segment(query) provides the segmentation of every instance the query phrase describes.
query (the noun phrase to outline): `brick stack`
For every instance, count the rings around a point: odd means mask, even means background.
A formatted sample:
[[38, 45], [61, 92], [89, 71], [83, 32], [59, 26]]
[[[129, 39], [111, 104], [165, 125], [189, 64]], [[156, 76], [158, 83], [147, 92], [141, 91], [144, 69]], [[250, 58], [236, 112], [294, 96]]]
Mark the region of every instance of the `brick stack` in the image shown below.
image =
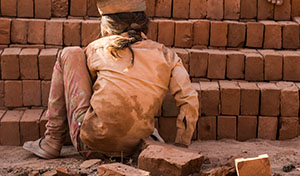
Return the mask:
[[[195, 88], [199, 95], [200, 108], [197, 129], [193, 138], [203, 140], [212, 140], [228, 138], [244, 141], [252, 138], [277, 139], [281, 140], [293, 138], [298, 136], [300, 73], [300, 33], [299, 29], [300, 19], [300, 2], [296, 0], [284, 0], [283, 6], [275, 6], [263, 0], [146, 0], [147, 6], [146, 12], [151, 19], [147, 36], [152, 40], [162, 43], [169, 47], [181, 57]], [[0, 73], [0, 106], [2, 110], [0, 114], [0, 145], [19, 145], [28, 140], [32, 140], [42, 136], [46, 120], [43, 115], [48, 103], [48, 97], [51, 81], [52, 69], [59, 51], [68, 46], [79, 46], [84, 47], [99, 37], [100, 29], [99, 14], [96, 7], [96, 0], [0, 0], [0, 54], [1, 58]], [[165, 99], [161, 110], [157, 115], [157, 121], [156, 126], [164, 139], [169, 142], [173, 142], [176, 135], [176, 117], [179, 111], [173, 98], [169, 93]], [[11, 131], [16, 133], [7, 137]]]

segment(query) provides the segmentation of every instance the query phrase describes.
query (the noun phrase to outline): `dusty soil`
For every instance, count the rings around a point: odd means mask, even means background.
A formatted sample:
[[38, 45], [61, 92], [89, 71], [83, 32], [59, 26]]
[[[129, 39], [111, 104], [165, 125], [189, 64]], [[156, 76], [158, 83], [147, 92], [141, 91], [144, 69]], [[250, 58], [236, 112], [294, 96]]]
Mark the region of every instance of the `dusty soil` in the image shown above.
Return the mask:
[[[202, 171], [206, 171], [212, 168], [224, 165], [237, 157], [254, 157], [263, 154], [269, 154], [274, 175], [300, 176], [300, 172], [297, 168], [300, 168], [300, 137], [298, 138], [286, 141], [273, 141], [257, 139], [245, 142], [240, 142], [232, 140], [208, 141], [195, 141], [189, 148], [202, 154], [206, 157], [205, 161], [202, 167]], [[27, 152], [20, 147], [0, 146], [0, 175], [26, 175], [35, 170], [41, 173], [54, 169], [58, 167], [63, 167], [71, 169], [71, 170], [90, 175], [96, 175], [97, 166], [94, 166], [88, 169], [82, 169], [78, 166], [84, 161], [79, 154], [78, 155], [72, 146], [65, 146], [62, 151], [62, 157], [57, 159], [49, 160], [43, 160]], [[292, 164], [297, 167], [288, 173], [282, 171], [283, 165]], [[123, 162], [134, 166], [136, 164], [136, 160], [127, 159]], [[105, 163], [110, 162], [115, 162], [114, 158], [108, 161], [104, 161]]]

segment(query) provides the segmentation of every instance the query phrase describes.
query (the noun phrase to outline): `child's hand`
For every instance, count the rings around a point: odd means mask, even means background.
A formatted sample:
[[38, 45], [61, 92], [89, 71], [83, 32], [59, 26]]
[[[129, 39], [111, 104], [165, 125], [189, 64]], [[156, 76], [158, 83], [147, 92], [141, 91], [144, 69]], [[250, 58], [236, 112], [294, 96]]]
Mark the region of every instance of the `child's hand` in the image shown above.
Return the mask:
[[267, 1], [276, 5], [282, 5], [283, 4], [283, 0], [267, 0]]

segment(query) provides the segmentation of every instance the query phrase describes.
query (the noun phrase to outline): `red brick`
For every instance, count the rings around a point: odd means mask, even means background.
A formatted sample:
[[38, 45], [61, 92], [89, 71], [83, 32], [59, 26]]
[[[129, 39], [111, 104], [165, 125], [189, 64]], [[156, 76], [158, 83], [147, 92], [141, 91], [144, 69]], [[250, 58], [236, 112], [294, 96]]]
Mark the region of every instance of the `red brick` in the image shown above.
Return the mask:
[[212, 21], [211, 23], [210, 42], [210, 46], [221, 47], [225, 47], [227, 44], [228, 25], [228, 24], [229, 23], [217, 21]]
[[236, 139], [236, 116], [218, 116], [217, 125], [218, 127], [217, 132], [217, 139]]
[[192, 47], [193, 41], [192, 37], [193, 29], [193, 23], [190, 21], [177, 21], [175, 24], [175, 47], [181, 47], [188, 48]]
[[47, 110], [45, 110], [42, 115], [40, 119], [40, 123], [39, 121], [40, 127], [40, 137], [44, 137], [44, 134], [46, 130], [46, 124], [48, 121], [48, 119], [46, 117]]
[[0, 137], [0, 143], [3, 145], [15, 146], [20, 145], [20, 129], [19, 122], [21, 117], [23, 113], [23, 111], [14, 110], [12, 111], [7, 111], [3, 117], [4, 111], [0, 111], [1, 117], [2, 117], [1, 121], [0, 132], [1, 136]]
[[265, 25], [264, 40], [264, 48], [276, 49], [280, 49], [282, 46], [282, 28], [280, 24], [276, 22], [272, 21], [261, 21], [261, 23]]
[[33, 0], [18, 0], [17, 7], [18, 5], [17, 10], [17, 16], [20, 17], [34, 17], [33, 2]]
[[205, 117], [200, 117], [198, 121], [198, 139], [201, 140], [216, 140], [216, 116], [207, 116]]
[[168, 143], [174, 143], [175, 141], [177, 130], [176, 124], [177, 118], [175, 117], [159, 117], [158, 121], [159, 123], [159, 127], [158, 129], [159, 133], [164, 140]]
[[241, 4], [240, 0], [224, 0], [224, 19], [230, 19], [234, 20], [232, 19], [238, 20], [240, 18], [240, 14]]
[[282, 36], [283, 42], [282, 40], [283, 48], [286, 49], [298, 49], [299, 47], [299, 24], [298, 24], [294, 22], [287, 21], [285, 22], [279, 22], [279, 24], [281, 24], [283, 29], [282, 30]]
[[241, 52], [235, 51], [228, 51], [227, 53], [226, 51], [227, 58], [226, 69], [227, 67], [226, 73], [226, 77], [230, 79], [244, 79], [245, 65], [245, 56]]
[[257, 18], [260, 20], [273, 19], [274, 15], [274, 6], [273, 4], [268, 2], [265, 0], [258, 0], [258, 13]]
[[276, 52], [273, 50], [260, 50], [259, 52], [263, 55], [264, 59], [264, 79], [269, 81], [273, 81], [282, 80], [282, 70], [283, 62], [282, 55], [277, 52]]
[[190, 64], [189, 54], [187, 50], [185, 49], [176, 48], [172, 48], [172, 52], [173, 50], [181, 59], [185, 68], [187, 71], [188, 73], [189, 71], [189, 62]]
[[1, 56], [1, 73], [2, 79], [19, 79], [20, 75], [19, 68], [19, 55], [21, 51], [21, 49], [19, 48], [6, 48], [3, 52]]
[[[113, 163], [109, 164], [104, 164], [99, 166], [97, 170], [98, 171], [98, 175], [107, 175], [124, 176], [130, 176], [134, 175], [145, 176], [149, 176], [150, 174], [149, 172], [139, 169], [138, 169], [134, 167], [119, 163]], [[70, 175], [68, 174], [63, 174], [66, 175]]]
[[5, 81], [4, 89], [5, 91], [5, 106], [8, 107], [21, 107], [23, 104], [22, 85], [22, 82], [20, 81]]
[[207, 76], [208, 58], [208, 50], [199, 50], [191, 49], [193, 50], [189, 50], [190, 54], [190, 76], [195, 77], [205, 77]]
[[39, 53], [39, 49], [35, 48], [31, 49], [29, 48], [22, 50], [19, 57], [20, 63], [20, 69], [21, 79], [38, 79], [38, 65], [37, 58]]
[[148, 26], [147, 38], [154, 41], [157, 41], [158, 27], [158, 23], [155, 21], [154, 20], [150, 20]]
[[69, 8], [69, 0], [51, 0], [52, 4], [51, 9], [52, 16], [57, 17], [64, 17], [68, 16]]
[[161, 43], [162, 43], [167, 46], [172, 46], [174, 42], [175, 25], [174, 21], [170, 20], [159, 20], [158, 23], [158, 42]]
[[39, 20], [36, 19], [28, 21], [28, 43], [37, 44], [44, 44], [45, 38], [45, 21], [43, 20]]
[[19, 43], [23, 44], [27, 43], [27, 36], [28, 24], [28, 20], [24, 19], [14, 19], [13, 21], [12, 19], [11, 34], [11, 39], [12, 43]]
[[220, 85], [221, 97], [221, 114], [224, 115], [239, 115], [240, 109], [240, 88], [236, 82], [226, 81], [220, 81]]
[[5, 95], [4, 85], [4, 81], [0, 81], [0, 107], [4, 107], [5, 103], [5, 99], [4, 95]]
[[70, 0], [70, 15], [73, 16], [81, 17], [86, 16], [87, 12], [87, 0]]
[[207, 13], [206, 9], [207, 5], [207, 1], [205, 0], [190, 0], [190, 11], [189, 18], [194, 18], [198, 19], [201, 18], [205, 18]]
[[209, 42], [210, 32], [210, 22], [207, 20], [199, 20], [195, 22], [194, 21], [193, 32], [193, 45], [201, 45], [208, 46]]
[[51, 18], [51, 0], [33, 0], [35, 1], [34, 6], [35, 4], [35, 18], [47, 18], [47, 19]]
[[237, 140], [241, 141], [245, 141], [251, 139], [256, 138], [257, 124], [257, 116], [238, 116], [238, 127]]
[[179, 110], [177, 106], [176, 107], [176, 103], [174, 97], [169, 93], [168, 93], [165, 98], [163, 102], [162, 109], [163, 109], [162, 113], [163, 111], [163, 116], [168, 117], [177, 116], [179, 112]]
[[1, 0], [1, 16], [5, 16], [16, 17], [17, 15], [17, 0]]
[[241, 18], [250, 19], [255, 19], [257, 16], [257, 0], [241, 0], [240, 5], [241, 3], [241, 12], [240, 16]]
[[225, 0], [207, 0], [207, 18], [211, 19], [215, 19], [219, 20], [223, 19], [223, 1]]
[[173, 0], [173, 18], [186, 19], [189, 17], [189, 10], [190, 4], [190, 0]]
[[80, 46], [81, 42], [81, 37], [80, 39], [81, 31], [81, 21], [77, 20], [66, 20], [64, 23], [64, 36], [63, 34], [64, 41], [64, 45], [71, 46]]
[[296, 53], [292, 51], [290, 52], [282, 52], [283, 56], [283, 80], [290, 81], [300, 81], [300, 55], [296, 54]]
[[260, 54], [254, 53], [245, 53], [245, 80], [250, 81], [262, 81], [263, 79], [263, 58]]
[[259, 96], [260, 94], [259, 89], [256, 84], [257, 83], [239, 82], [240, 89], [241, 103], [241, 115], [258, 115], [259, 111]]
[[292, 5], [291, 10], [292, 12], [291, 13], [292, 17], [296, 17], [300, 16], [300, 2], [299, 4], [298, 0], [292, 0]]
[[[10, 44], [10, 39], [11, 25], [11, 21], [13, 20], [5, 18], [0, 18], [0, 44]], [[6, 1], [8, 0], [4, 0]]]
[[96, 1], [98, 0], [87, 0], [87, 14], [88, 16], [99, 17], [100, 15], [97, 7], [97, 3]]
[[247, 33], [246, 41], [246, 45], [247, 47], [260, 48], [262, 47], [264, 34], [264, 25], [260, 23], [256, 22], [248, 22], [247, 25], [247, 30], [246, 35]]
[[50, 90], [51, 85], [51, 81], [41, 81], [42, 98], [42, 106], [47, 107], [48, 105], [48, 101]]
[[259, 86], [261, 94], [260, 107], [260, 115], [267, 116], [278, 116], [280, 113], [280, 89], [273, 83], [258, 83], [258, 88]]
[[246, 27], [245, 23], [239, 22], [229, 21], [228, 24], [228, 37], [227, 46], [232, 47], [243, 47], [245, 42], [245, 37]]
[[39, 80], [23, 80], [23, 105], [26, 106], [41, 106], [41, 81]]
[[216, 50], [210, 50], [209, 53], [208, 63], [208, 67], [207, 78], [214, 79], [225, 79], [226, 63], [226, 54], [221, 52], [222, 51]]
[[274, 8], [274, 19], [277, 20], [290, 20], [291, 18], [291, 0], [284, 0], [282, 5], [276, 5]]
[[155, 12], [155, 16], [158, 17], [171, 17], [172, 4], [172, 0], [157, 0], [156, 3]]
[[53, 68], [55, 64], [58, 51], [58, 49], [42, 49], [39, 56], [39, 69], [40, 79], [45, 80], [50, 80], [52, 76]]
[[220, 95], [219, 86], [217, 82], [200, 82], [201, 96], [201, 115], [204, 116], [215, 116], [219, 115], [219, 103]]
[[299, 92], [297, 86], [292, 82], [279, 82], [275, 85], [281, 89], [281, 96], [280, 100], [281, 105], [280, 106], [281, 111], [281, 116], [286, 117], [297, 117], [299, 113]]
[[100, 21], [94, 20], [86, 20], [82, 22], [81, 37], [82, 46], [86, 46], [91, 42], [99, 38], [100, 36]]
[[148, 17], [154, 17], [155, 15], [155, 4], [156, 0], [146, 0], [146, 13]]
[[276, 140], [277, 131], [278, 125], [278, 118], [276, 117], [269, 117], [259, 116], [258, 119], [258, 138], [264, 139], [275, 140]]
[[61, 20], [50, 20], [46, 22], [45, 42], [45, 44], [50, 45], [63, 45], [63, 21]]
[[21, 118], [20, 123], [20, 128], [21, 142], [21, 146], [24, 142], [29, 141], [33, 141], [39, 139], [39, 121], [42, 114], [44, 110], [42, 109], [29, 109], [27, 110], [26, 110]]
[[280, 117], [279, 130], [279, 140], [285, 140], [295, 138], [297, 137], [299, 133], [298, 129], [299, 121], [298, 116], [294, 117]]

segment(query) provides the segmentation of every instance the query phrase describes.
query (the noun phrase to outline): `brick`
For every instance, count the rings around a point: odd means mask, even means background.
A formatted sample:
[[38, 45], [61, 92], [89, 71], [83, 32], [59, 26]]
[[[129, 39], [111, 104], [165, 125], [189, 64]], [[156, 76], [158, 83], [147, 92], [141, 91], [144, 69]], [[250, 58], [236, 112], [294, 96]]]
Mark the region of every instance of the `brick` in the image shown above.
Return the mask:
[[257, 16], [257, 0], [242, 0], [240, 1], [241, 7], [240, 17], [244, 19], [255, 19]]
[[276, 140], [277, 131], [278, 119], [277, 117], [273, 117], [259, 116], [258, 119], [258, 138], [264, 139], [275, 140]]
[[220, 95], [219, 86], [217, 82], [200, 82], [201, 96], [201, 116], [215, 116], [219, 115], [219, 99]]
[[245, 80], [250, 81], [262, 81], [263, 79], [263, 58], [260, 54], [254, 53], [245, 53]]
[[195, 22], [194, 21], [193, 32], [193, 45], [201, 45], [208, 46], [209, 42], [210, 32], [210, 22], [207, 20], [199, 20]]
[[158, 42], [161, 43], [162, 43], [167, 46], [172, 46], [174, 42], [175, 25], [174, 21], [170, 20], [159, 20], [158, 23]]
[[188, 48], [192, 47], [193, 41], [192, 37], [193, 31], [193, 23], [190, 21], [177, 21], [175, 24], [175, 47], [181, 47]]
[[282, 25], [282, 44], [284, 49], [298, 49], [299, 47], [299, 24], [295, 23], [296, 22], [292, 22], [286, 21], [288, 22], [280, 22], [278, 23]]
[[35, 9], [34, 7], [35, 11], [35, 18], [44, 18], [48, 19], [51, 18], [51, 0], [34, 0], [35, 2], [34, 1]]
[[42, 49], [46, 47], [45, 45], [39, 44], [13, 44], [9, 45], [9, 48], [33, 48]]
[[45, 110], [42, 115], [40, 119], [40, 123], [39, 121], [40, 127], [40, 137], [44, 137], [44, 134], [46, 130], [46, 125], [48, 121], [47, 117], [46, 119], [47, 115], [46, 117], [47, 110]]
[[165, 142], [170, 143], [174, 143], [175, 141], [177, 130], [176, 123], [177, 119], [175, 115], [174, 117], [159, 117], [158, 121], [159, 123], [159, 127], [158, 129], [159, 133], [164, 140]]
[[167, 116], [165, 117], [172, 116], [177, 116], [179, 112], [179, 110], [177, 106], [176, 107], [176, 102], [173, 96], [169, 93], [168, 93], [164, 99], [162, 107], [163, 111], [161, 112], [163, 112], [163, 116]]
[[292, 17], [296, 17], [300, 16], [300, 3], [298, 3], [298, 0], [292, 0], [292, 2], [291, 13]]
[[173, 0], [157, 0], [156, 3], [155, 12], [155, 16], [158, 17], [171, 17], [172, 1]]
[[251, 116], [252, 115], [258, 115], [259, 111], [259, 98], [260, 94], [259, 89], [256, 84], [257, 83], [239, 82], [240, 89], [241, 103], [241, 115]]
[[277, 20], [290, 20], [291, 18], [291, 0], [284, 0], [282, 5], [276, 5], [274, 8], [274, 19]]
[[260, 23], [256, 22], [248, 22], [247, 25], [247, 29], [246, 36], [247, 34], [246, 41], [246, 46], [249, 47], [258, 48], [262, 48], [264, 33], [264, 25]]
[[276, 22], [272, 21], [261, 21], [261, 23], [265, 25], [264, 40], [264, 46], [262, 47], [269, 49], [280, 49], [282, 46], [282, 28], [280, 24]]
[[273, 50], [260, 50], [259, 52], [261, 53], [264, 58], [264, 79], [270, 81], [275, 81], [282, 80], [282, 70], [283, 62], [282, 55], [277, 52], [276, 52]]
[[156, 0], [146, 0], [146, 15], [149, 17], [154, 17], [155, 15], [155, 6]]
[[172, 12], [173, 14], [172, 13], [173, 18], [186, 19], [189, 17], [189, 12], [190, 0], [173, 0], [173, 8]]
[[152, 144], [154, 145], [149, 145], [146, 149], [142, 151], [138, 158], [138, 168], [151, 172], [151, 175], [157, 176], [162, 175], [186, 176], [200, 171], [201, 166], [203, 162], [204, 158], [203, 156], [195, 152], [177, 147], [169, 145], [164, 145]]
[[30, 109], [26, 110], [21, 118], [20, 123], [20, 131], [21, 141], [21, 145], [25, 143], [23, 142], [29, 141], [33, 141], [39, 139], [39, 121], [42, 114], [44, 110], [42, 109]]
[[236, 116], [218, 116], [217, 125], [217, 139], [236, 139]]
[[27, 35], [28, 25], [28, 21], [23, 19], [14, 19], [13, 21], [12, 19], [11, 34], [11, 39], [12, 43], [17, 43], [26, 44], [27, 42]]
[[97, 4], [96, 0], [87, 0], [87, 16], [98, 17], [100, 16], [97, 6]]
[[1, 16], [3, 16], [16, 17], [17, 15], [17, 0], [1, 0]]
[[272, 170], [269, 158], [267, 154], [264, 155], [259, 155], [261, 156], [255, 158], [251, 158], [243, 159], [245, 158], [237, 159], [235, 160], [235, 164], [238, 176], [259, 176], [257, 175], [271, 176], [272, 174]]
[[99, 166], [97, 170], [99, 176], [104, 175], [102, 176], [107, 175], [124, 176], [130, 176], [134, 175], [145, 176], [150, 176], [150, 172], [149, 172], [139, 169], [120, 163], [113, 163], [111, 164], [104, 164]]
[[238, 116], [238, 127], [237, 140], [241, 141], [245, 141], [247, 140], [256, 138], [257, 126], [257, 116]]
[[52, 76], [53, 68], [55, 64], [58, 51], [58, 49], [42, 49], [39, 56], [39, 69], [40, 79], [45, 80], [50, 80]]
[[235, 51], [228, 51], [230, 52], [226, 52], [227, 59], [226, 60], [226, 77], [230, 79], [244, 79], [245, 65], [245, 56], [241, 52]]
[[[11, 25], [11, 21], [13, 20], [6, 18], [0, 18], [0, 44], [10, 44], [10, 39]], [[8, 0], [4, 0], [6, 1]]]
[[41, 106], [41, 84], [40, 80], [23, 80], [23, 105], [26, 106]]
[[81, 35], [81, 41], [82, 46], [86, 46], [91, 42], [99, 38], [100, 36], [100, 21], [92, 20], [86, 20], [82, 22]]
[[240, 18], [240, 14], [241, 4], [240, 0], [224, 0], [224, 19], [238, 20]]
[[180, 57], [187, 72], [189, 72], [189, 66], [190, 60], [188, 51], [185, 49], [176, 48], [172, 48], [172, 52], [173, 51]]
[[157, 41], [158, 29], [158, 23], [156, 21], [152, 20], [150, 20], [148, 26], [147, 38], [154, 41]]
[[227, 44], [228, 25], [228, 23], [217, 21], [212, 21], [211, 24], [211, 30], [210, 35], [211, 33], [210, 40], [210, 46], [221, 47], [225, 47]]
[[282, 52], [283, 56], [283, 80], [290, 81], [299, 81], [300, 79], [300, 69], [299, 71], [300, 65], [300, 55], [296, 54], [296, 53], [292, 51], [290, 52]]
[[292, 82], [279, 82], [275, 84], [281, 89], [280, 105], [281, 115], [281, 116], [286, 117], [297, 117], [299, 113], [299, 92], [297, 86]]
[[230, 21], [228, 21], [228, 37], [227, 46], [232, 47], [243, 47], [245, 42], [246, 23], [245, 25], [245, 23]]
[[201, 140], [216, 140], [216, 116], [206, 116], [204, 117], [200, 117], [198, 121], [198, 139]]
[[23, 105], [22, 98], [22, 82], [20, 81], [5, 81], [4, 89], [5, 91], [5, 106], [8, 107], [21, 107]]
[[87, 12], [87, 0], [70, 0], [70, 15], [72, 16], [81, 17], [86, 16]]
[[48, 20], [50, 21], [46, 21], [45, 41], [45, 44], [50, 45], [63, 45], [63, 21], [59, 20]]
[[47, 107], [48, 105], [48, 101], [50, 90], [51, 85], [51, 81], [41, 81], [41, 85], [42, 97], [42, 106]]
[[64, 23], [64, 36], [63, 34], [64, 41], [64, 45], [71, 46], [80, 46], [81, 42], [81, 23], [79, 20], [66, 20]]
[[21, 51], [21, 49], [19, 48], [6, 48], [3, 52], [1, 56], [1, 73], [2, 79], [19, 79], [20, 75], [19, 70], [19, 55]]
[[220, 85], [221, 97], [221, 114], [224, 115], [239, 115], [240, 111], [240, 89], [237, 83], [236, 82], [226, 81], [220, 81]]
[[264, 116], [278, 116], [280, 113], [280, 89], [273, 83], [258, 83], [258, 88], [259, 86], [261, 94], [260, 107], [260, 114]]
[[208, 58], [208, 51], [206, 50], [197, 50], [191, 49], [193, 50], [189, 50], [190, 54], [190, 76], [195, 77], [205, 77], [207, 76]]
[[3, 115], [4, 111], [1, 111], [2, 116], [0, 130], [0, 135], [1, 133], [0, 139], [0, 143], [3, 145], [15, 146], [20, 145], [20, 128], [19, 123], [20, 119], [23, 114], [23, 111], [15, 110], [11, 111], [7, 111], [3, 117]]
[[22, 50], [19, 56], [20, 68], [21, 79], [38, 79], [38, 65], [37, 58], [39, 53], [39, 49], [35, 48], [31, 49], [32, 48], [28, 48]]
[[298, 116], [294, 117], [280, 117], [279, 130], [279, 140], [285, 140], [295, 138], [297, 137], [299, 133], [298, 130], [299, 121]]
[[273, 19], [274, 17], [274, 6], [273, 4], [268, 2], [265, 0], [258, 0], [258, 7], [257, 18], [260, 20]]
[[17, 7], [17, 16], [20, 17], [34, 17], [34, 15], [33, 0], [18, 0]]
[[225, 0], [207, 0], [207, 18], [211, 19], [215, 19], [219, 20], [223, 19], [223, 1]]
[[194, 18], [198, 19], [201, 18], [205, 18], [207, 13], [206, 9], [207, 5], [207, 1], [205, 0], [190, 0], [190, 9], [189, 18]]
[[218, 50], [210, 50], [209, 53], [208, 63], [208, 67], [207, 78], [214, 79], [225, 79], [226, 63], [226, 54], [225, 54]]
[[4, 107], [5, 103], [5, 96], [4, 98], [5, 94], [4, 85], [4, 81], [0, 81], [0, 107]]
[[52, 16], [57, 17], [64, 17], [68, 16], [69, 8], [69, 0], [51, 0], [52, 4], [51, 8], [51, 12]]
[[28, 43], [37, 44], [44, 44], [45, 38], [45, 21], [43, 20], [37, 20], [36, 19], [28, 21]]

